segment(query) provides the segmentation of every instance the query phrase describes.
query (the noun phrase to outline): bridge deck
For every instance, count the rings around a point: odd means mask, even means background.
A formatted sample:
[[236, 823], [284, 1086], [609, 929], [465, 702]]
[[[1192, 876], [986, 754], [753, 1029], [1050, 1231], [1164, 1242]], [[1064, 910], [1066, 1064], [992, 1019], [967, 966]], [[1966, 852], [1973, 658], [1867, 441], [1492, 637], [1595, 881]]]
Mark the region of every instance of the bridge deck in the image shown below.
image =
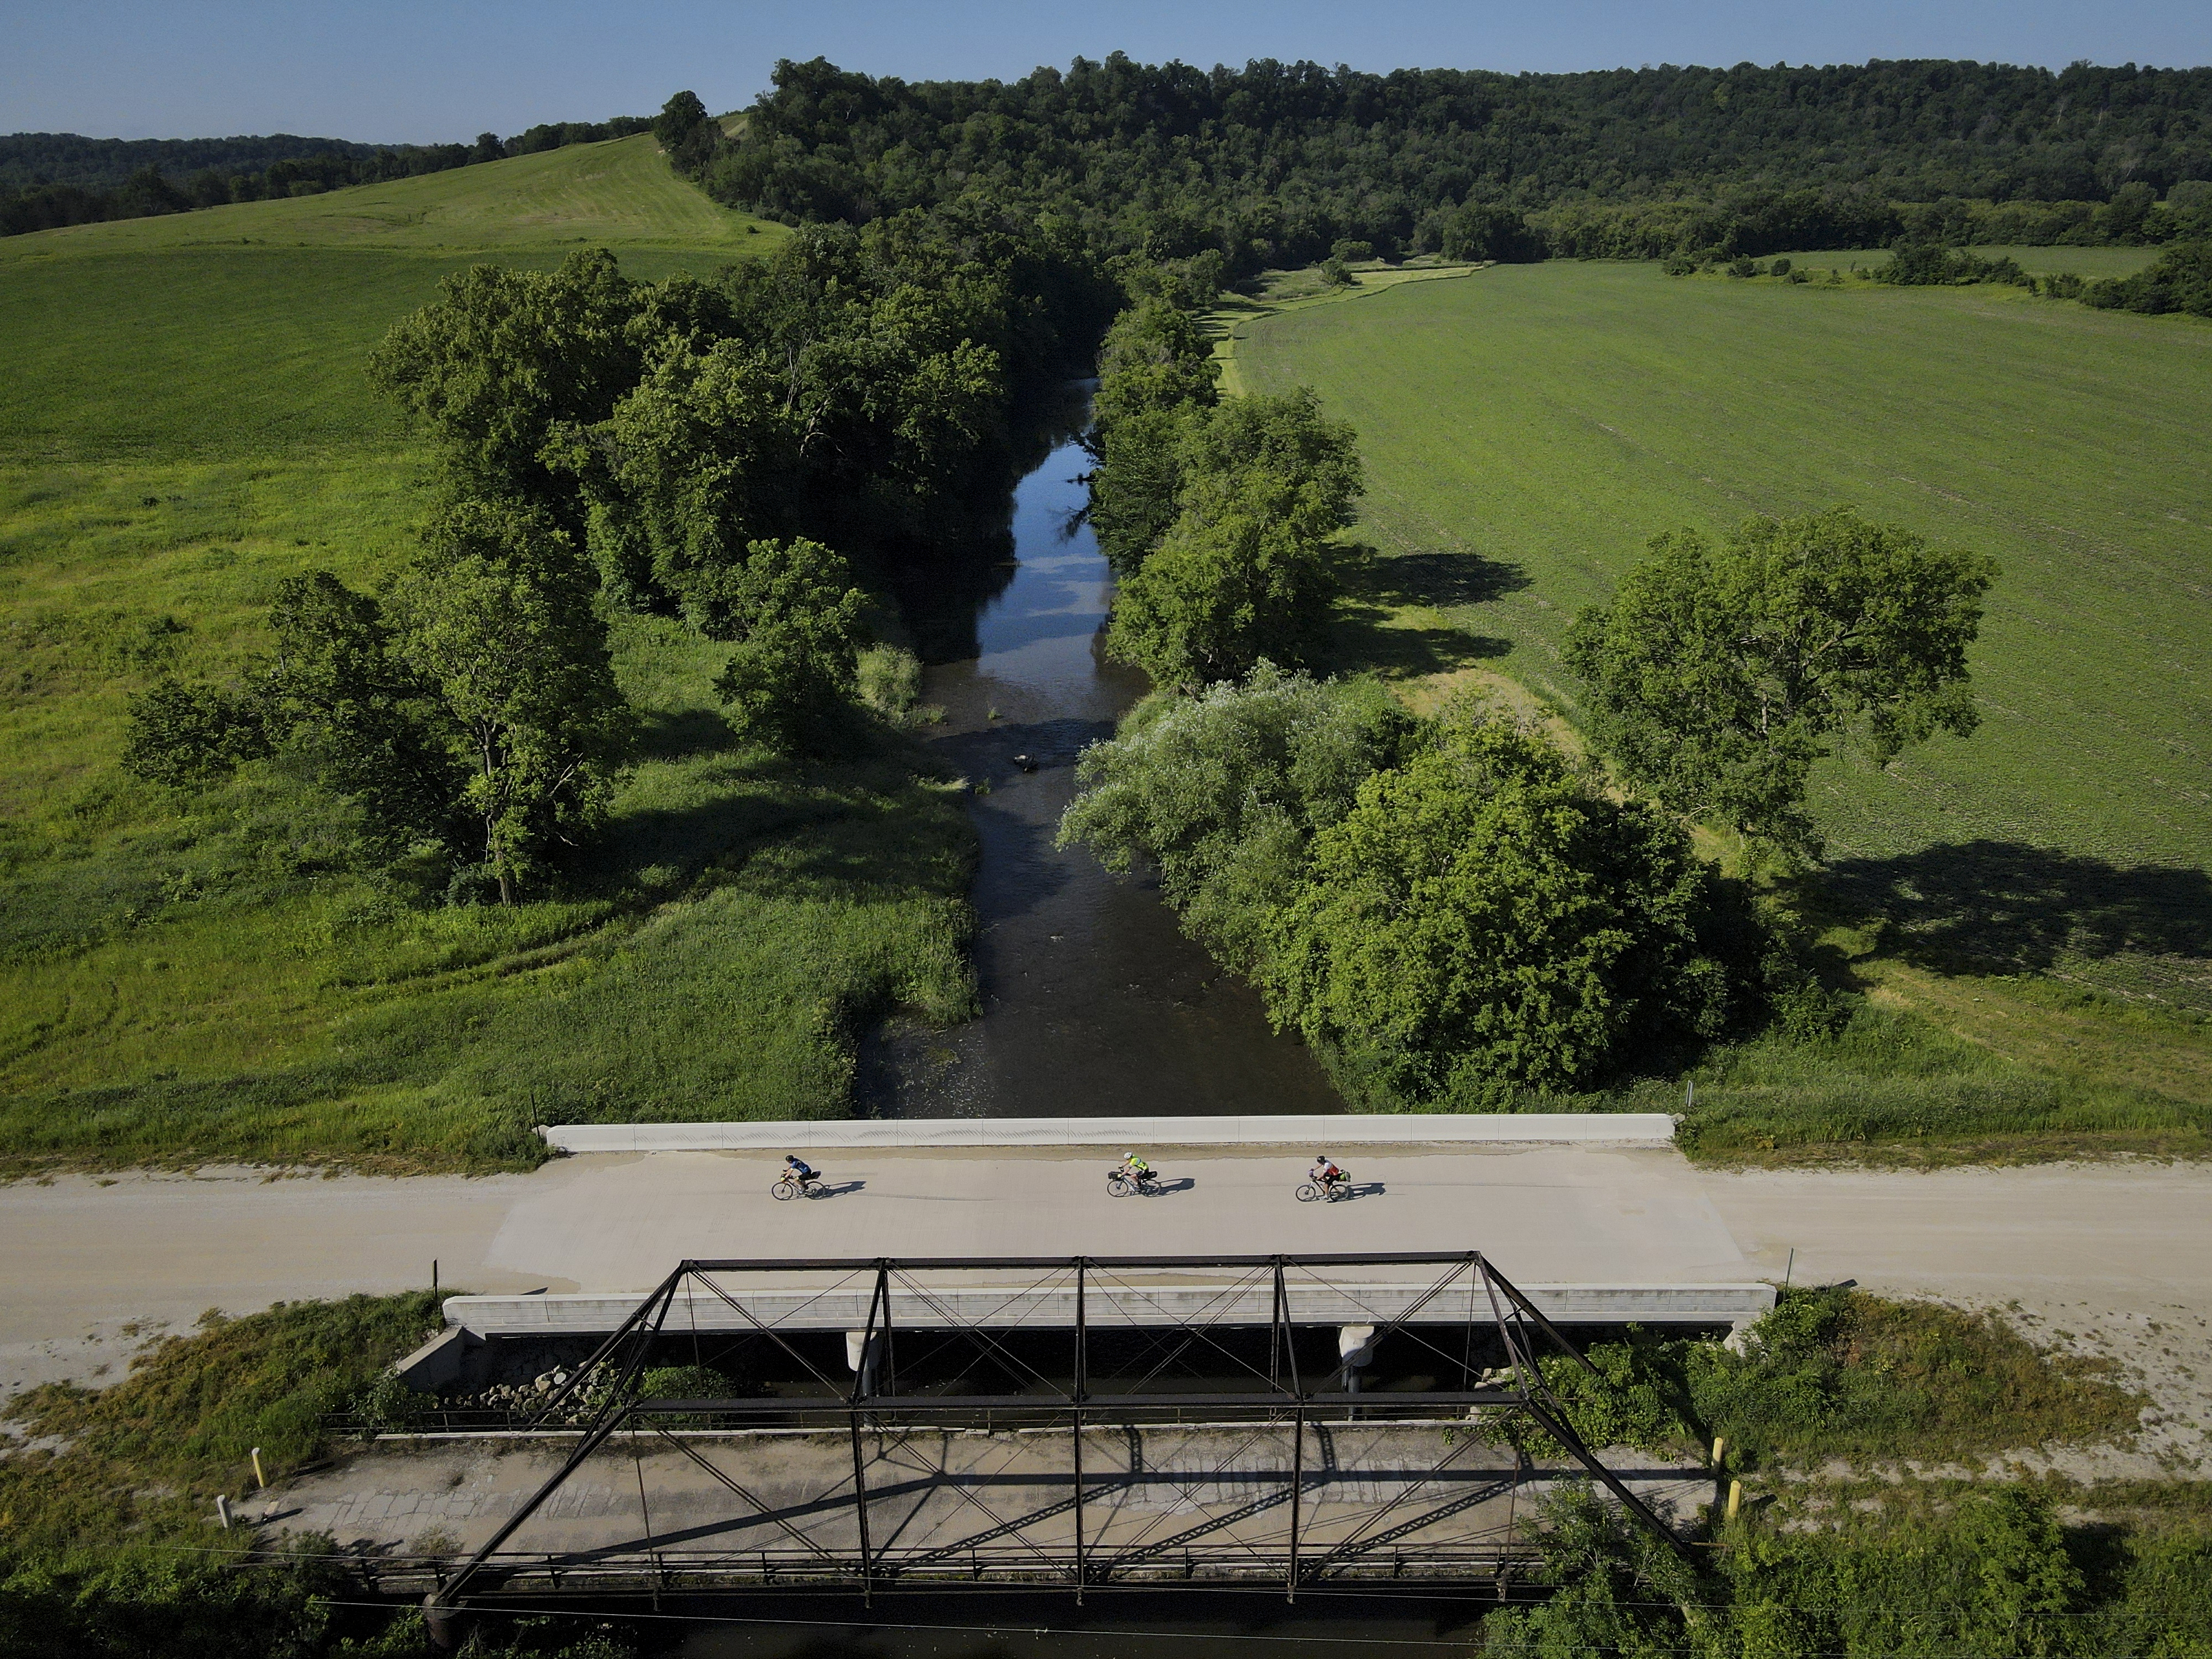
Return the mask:
[[[1158, 1254], [1202, 1256], [1481, 1249], [1507, 1276], [1525, 1285], [1620, 1287], [1740, 1285], [1756, 1278], [1687, 1162], [1672, 1148], [1562, 1146], [1354, 1151], [1324, 1146], [1156, 1156], [1163, 1189], [1154, 1197], [1110, 1198], [1103, 1188], [1108, 1157], [1023, 1148], [978, 1149], [957, 1155], [894, 1150], [817, 1154], [828, 1196], [778, 1204], [768, 1193], [781, 1162], [774, 1153], [691, 1152], [574, 1157], [542, 1170], [510, 1204], [483, 1264], [506, 1280], [470, 1288], [642, 1295], [679, 1260], [720, 1257], [1017, 1257]], [[1354, 1178], [1350, 1197], [1333, 1204], [1297, 1203], [1292, 1195], [1315, 1151], [1335, 1152]]]

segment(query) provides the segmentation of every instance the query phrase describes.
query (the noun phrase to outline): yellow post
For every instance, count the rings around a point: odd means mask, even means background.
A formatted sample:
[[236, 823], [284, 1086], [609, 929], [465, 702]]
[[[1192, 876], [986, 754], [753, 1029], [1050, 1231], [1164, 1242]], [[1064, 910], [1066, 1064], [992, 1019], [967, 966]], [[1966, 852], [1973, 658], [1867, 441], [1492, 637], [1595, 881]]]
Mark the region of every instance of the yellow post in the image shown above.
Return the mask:
[[1740, 1479], [1730, 1480], [1724, 1519], [1731, 1522], [1737, 1518], [1742, 1493], [1742, 1484]]
[[1712, 1466], [1717, 1469], [1723, 1466], [1725, 1437], [1717, 1437], [1712, 1443], [1711, 1458]]
[[251, 1458], [258, 1487], [265, 1490], [267, 1484], [260, 1460], [260, 1449], [256, 1447], [252, 1449]]

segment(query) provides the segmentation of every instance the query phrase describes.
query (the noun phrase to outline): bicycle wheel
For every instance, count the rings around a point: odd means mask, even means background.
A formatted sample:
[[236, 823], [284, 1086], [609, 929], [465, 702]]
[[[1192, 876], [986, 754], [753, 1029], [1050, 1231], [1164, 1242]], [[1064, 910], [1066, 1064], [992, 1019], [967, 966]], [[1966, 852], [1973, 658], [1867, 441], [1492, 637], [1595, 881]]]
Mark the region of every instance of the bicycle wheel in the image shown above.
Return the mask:
[[1333, 1203], [1347, 1195], [1350, 1185], [1348, 1182], [1334, 1182], [1329, 1184], [1325, 1194], [1327, 1201]]
[[785, 1201], [794, 1196], [798, 1189], [797, 1183], [786, 1177], [779, 1177], [771, 1187], [771, 1196], [778, 1201]]
[[827, 1182], [817, 1181], [811, 1182], [802, 1183], [801, 1189], [804, 1196], [811, 1200], [819, 1199], [828, 1195]]
[[1107, 1189], [1110, 1196], [1118, 1198], [1128, 1196], [1133, 1189], [1131, 1182], [1125, 1177], [1116, 1175], [1109, 1175], [1107, 1180]]
[[1324, 1195], [1322, 1188], [1316, 1182], [1307, 1181], [1295, 1189], [1295, 1195], [1298, 1201], [1311, 1202], [1322, 1199]]

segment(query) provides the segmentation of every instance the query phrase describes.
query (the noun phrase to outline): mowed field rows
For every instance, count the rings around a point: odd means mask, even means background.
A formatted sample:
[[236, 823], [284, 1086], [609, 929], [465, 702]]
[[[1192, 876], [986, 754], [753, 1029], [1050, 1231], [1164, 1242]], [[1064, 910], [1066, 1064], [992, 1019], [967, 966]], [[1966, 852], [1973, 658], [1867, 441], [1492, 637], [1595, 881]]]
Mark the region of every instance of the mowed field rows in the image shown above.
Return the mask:
[[230, 245], [469, 250], [579, 246], [669, 248], [692, 254], [723, 246], [733, 258], [747, 251], [747, 237], [781, 240], [787, 228], [720, 206], [673, 173], [648, 133], [622, 139], [568, 147], [425, 175], [295, 198], [235, 204], [157, 218], [110, 222], [46, 232], [0, 244], [8, 260], [64, 258], [105, 251], [138, 254], [180, 248]]
[[[1838, 860], [1893, 859], [1978, 840], [2047, 848], [2120, 866], [2149, 864], [2199, 871], [2212, 860], [2212, 327], [2033, 301], [2012, 289], [1922, 290], [1664, 278], [1653, 265], [1550, 263], [1401, 288], [1243, 325], [1235, 349], [1241, 374], [1258, 390], [1308, 383], [1359, 430], [1370, 474], [1365, 525], [1386, 553], [1380, 592], [1436, 668], [1483, 659], [1574, 708], [1578, 689], [1559, 661], [1560, 640], [1579, 607], [1606, 599], [1652, 533], [1684, 524], [1720, 532], [1751, 513], [1796, 514], [1846, 501], [1944, 543], [1987, 550], [2003, 563], [1972, 663], [1985, 723], [1972, 738], [1931, 742], [1885, 772], [1848, 760], [1820, 775], [1815, 803]], [[1452, 629], [1419, 629], [1421, 607], [1442, 612]]]

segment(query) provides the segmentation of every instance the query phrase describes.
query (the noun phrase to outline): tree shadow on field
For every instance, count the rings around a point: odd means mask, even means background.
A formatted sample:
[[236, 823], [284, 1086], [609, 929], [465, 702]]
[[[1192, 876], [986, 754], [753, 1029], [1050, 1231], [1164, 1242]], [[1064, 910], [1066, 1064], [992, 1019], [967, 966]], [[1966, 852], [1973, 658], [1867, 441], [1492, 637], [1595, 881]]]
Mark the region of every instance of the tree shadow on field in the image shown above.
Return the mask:
[[719, 711], [701, 708], [676, 710], [649, 710], [641, 712], [632, 750], [640, 759], [672, 760], [733, 748], [738, 740], [726, 718]]
[[1848, 860], [1830, 866], [1825, 884], [1831, 895], [1853, 909], [1884, 914], [1896, 927], [1893, 947], [1925, 966], [1955, 971], [2038, 971], [2049, 969], [2063, 956], [2105, 958], [2135, 953], [2160, 957], [2212, 957], [2212, 880], [2203, 869], [2151, 865], [2127, 866], [2020, 843], [1984, 840], [1936, 847], [1889, 859]]
[[1388, 605], [1422, 605], [1440, 610], [1490, 603], [1531, 586], [1533, 581], [1518, 566], [1469, 552], [1430, 551], [1378, 558], [1370, 568], [1364, 587], [1375, 599]]
[[1510, 653], [1513, 642], [1445, 621], [1443, 625], [1425, 625], [1407, 617], [1410, 609], [1446, 613], [1487, 603], [1528, 586], [1530, 580], [1516, 567], [1466, 552], [1431, 551], [1377, 558], [1353, 579], [1340, 608], [1332, 645], [1338, 665], [1351, 669], [1373, 669], [1390, 678], [1417, 678], [1452, 672]]

